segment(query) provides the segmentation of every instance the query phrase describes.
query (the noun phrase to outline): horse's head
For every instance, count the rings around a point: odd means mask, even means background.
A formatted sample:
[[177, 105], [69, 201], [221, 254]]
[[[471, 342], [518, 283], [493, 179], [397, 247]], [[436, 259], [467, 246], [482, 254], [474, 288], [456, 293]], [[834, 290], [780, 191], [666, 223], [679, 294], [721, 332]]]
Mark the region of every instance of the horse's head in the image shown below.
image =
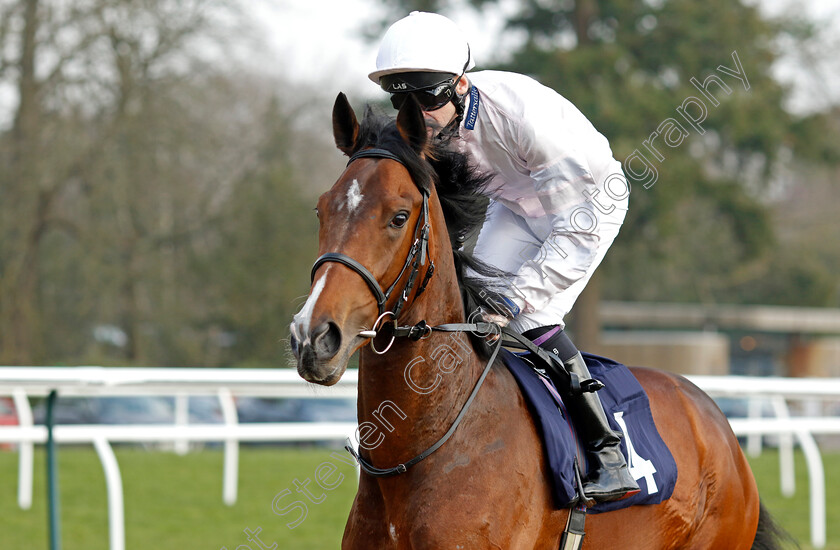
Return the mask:
[[[308, 381], [330, 386], [340, 379], [351, 355], [369, 340], [359, 332], [374, 329], [374, 322], [385, 312], [394, 312], [411, 301], [427, 278], [434, 244], [426, 244], [434, 229], [430, 227], [429, 198], [433, 190], [430, 167], [422, 160], [428, 143], [426, 125], [421, 111], [415, 100], [407, 101], [398, 114], [394, 131], [380, 132], [376, 140], [363, 134], [370, 129], [361, 128], [344, 94], [339, 94], [333, 110], [334, 135], [337, 146], [351, 158], [345, 170], [331, 189], [318, 198], [317, 213], [320, 221], [319, 240], [319, 258], [312, 271], [312, 285], [308, 299], [291, 324], [291, 342], [300, 375]], [[426, 181], [417, 181], [417, 170], [428, 170]], [[415, 176], [409, 173], [409, 163]]]

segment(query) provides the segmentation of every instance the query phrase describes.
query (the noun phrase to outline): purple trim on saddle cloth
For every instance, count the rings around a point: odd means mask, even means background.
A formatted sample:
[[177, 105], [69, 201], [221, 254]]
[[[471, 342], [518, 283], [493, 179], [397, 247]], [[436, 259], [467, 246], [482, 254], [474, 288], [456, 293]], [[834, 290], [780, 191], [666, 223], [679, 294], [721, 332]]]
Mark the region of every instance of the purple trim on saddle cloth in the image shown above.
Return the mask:
[[535, 346], [539, 346], [548, 340], [558, 332], [563, 329], [558, 325], [544, 334], [536, 338], [532, 342]]
[[[565, 403], [552, 382], [547, 377], [541, 376], [539, 378], [555, 402], [563, 418], [568, 419], [569, 415]], [[577, 462], [584, 471], [587, 467], [587, 461], [585, 451], [575, 429], [574, 425], [570, 422], [566, 422], [569, 431], [569, 435], [575, 443], [575, 449]]]
[[[677, 469], [673, 457], [662, 440], [654, 424], [647, 395], [631, 372], [625, 366], [603, 357], [581, 353], [593, 377], [607, 385], [598, 393], [613, 429], [622, 433], [621, 450], [626, 458], [631, 448], [629, 467], [641, 490], [639, 494], [614, 502], [601, 503], [587, 510], [591, 514], [621, 509], [637, 504], [657, 504], [671, 497], [677, 477]], [[574, 431], [562, 399], [551, 383], [535, 371], [527, 361], [503, 349], [500, 354], [509, 370], [517, 381], [521, 392], [527, 403], [542, 441], [556, 507], [560, 508], [569, 506], [576, 496], [576, 482], [574, 472], [574, 462], [578, 447]]]
[[546, 388], [554, 399], [558, 406], [559, 407], [565, 407], [561, 397], [552, 383], [548, 380], [546, 378], [540, 377], [540, 379], [543, 383]]

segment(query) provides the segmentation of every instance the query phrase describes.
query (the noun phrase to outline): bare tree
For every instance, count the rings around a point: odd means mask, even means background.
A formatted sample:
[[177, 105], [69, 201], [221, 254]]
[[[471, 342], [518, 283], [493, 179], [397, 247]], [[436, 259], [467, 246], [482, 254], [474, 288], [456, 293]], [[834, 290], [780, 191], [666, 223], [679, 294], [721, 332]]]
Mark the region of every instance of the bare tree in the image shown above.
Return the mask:
[[[157, 138], [190, 138], [171, 132], [177, 123], [192, 124], [192, 118], [173, 116], [189, 110], [174, 104], [162, 109], [161, 96], [174, 103], [169, 91], [183, 81], [193, 80], [202, 63], [198, 40], [217, 40], [218, 23], [214, 18], [232, 14], [224, 3], [212, 1], [175, 2], [166, 0], [86, 1], [68, 3], [46, 0], [26, 0], [2, 4], [0, 78], [14, 85], [17, 101], [11, 133], [3, 137], [2, 214], [2, 262], [0, 266], [0, 362], [28, 364], [41, 359], [44, 306], [41, 302], [43, 242], [54, 229], [91, 242], [103, 227], [78, 218], [79, 210], [65, 209], [80, 195], [91, 200], [110, 195], [119, 224], [109, 229], [119, 235], [125, 274], [121, 285], [122, 315], [131, 335], [136, 332], [138, 291], [135, 286], [139, 247], [148, 240], [168, 239], [174, 228], [162, 220], [167, 209], [172, 220], [173, 205], [155, 209], [157, 220], [145, 217], [143, 198], [166, 196], [148, 188], [158, 177], [154, 155], [172, 146]], [[102, 167], [121, 167], [116, 179], [110, 182]], [[139, 357], [133, 338], [130, 338], [128, 359]], [[105, 180], [94, 180], [94, 174], [105, 175]], [[170, 127], [155, 127], [165, 121]]]

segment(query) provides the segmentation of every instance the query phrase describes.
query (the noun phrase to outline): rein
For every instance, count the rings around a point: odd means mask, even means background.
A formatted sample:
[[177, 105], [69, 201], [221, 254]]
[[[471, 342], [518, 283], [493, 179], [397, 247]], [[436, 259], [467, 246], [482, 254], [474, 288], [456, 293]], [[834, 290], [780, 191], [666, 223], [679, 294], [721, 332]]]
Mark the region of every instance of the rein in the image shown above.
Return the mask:
[[[361, 456], [348, 442], [344, 447], [358, 462], [362, 470], [374, 477], [389, 477], [403, 473], [432, 454], [450, 439], [466, 414], [491, 369], [503, 343], [507, 346], [529, 351], [536, 359], [546, 364], [558, 362], [552, 356], [519, 333], [505, 327], [501, 327], [494, 323], [456, 323], [433, 326], [427, 326], [424, 320], [413, 327], [398, 327], [397, 331], [403, 331], [398, 335], [416, 339], [409, 335], [411, 331], [422, 325], [424, 332], [427, 328], [431, 332], [474, 332], [488, 334], [496, 334], [502, 336], [497, 341], [490, 357], [472, 391], [455, 420], [448, 430], [438, 441], [421, 453], [409, 460], [390, 468], [377, 468]], [[588, 389], [581, 390], [582, 385], [574, 373], [569, 373], [561, 363], [557, 364], [570, 378], [570, 386], [578, 391], [592, 391]]]
[[[413, 458], [394, 467], [381, 469], [374, 466], [360, 455], [348, 442], [344, 447], [358, 462], [362, 470], [374, 477], [389, 477], [404, 473], [411, 467], [428, 457], [446, 443], [454, 433], [466, 414], [492, 367], [500, 349], [502, 342], [501, 338], [496, 344], [489, 359], [473, 389], [453, 423], [444, 435], [434, 444]], [[456, 323], [429, 327], [432, 331], [449, 332], [460, 332], [464, 331], [477, 332], [487, 332], [498, 331], [499, 326], [491, 323]]]

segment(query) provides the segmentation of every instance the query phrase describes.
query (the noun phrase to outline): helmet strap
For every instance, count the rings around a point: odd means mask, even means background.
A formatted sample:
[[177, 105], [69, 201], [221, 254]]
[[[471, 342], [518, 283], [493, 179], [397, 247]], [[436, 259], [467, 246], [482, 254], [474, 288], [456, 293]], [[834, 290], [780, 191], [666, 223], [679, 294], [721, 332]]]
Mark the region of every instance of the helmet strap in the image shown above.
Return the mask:
[[468, 51], [467, 59], [461, 73], [455, 82], [455, 86], [453, 89], [453, 96], [451, 100], [456, 110], [456, 116], [437, 136], [438, 140], [447, 141], [459, 135], [460, 125], [463, 119], [465, 111], [465, 100], [467, 95], [469, 95], [469, 89], [463, 94], [458, 94], [455, 90], [460, 82], [461, 78], [463, 78], [471, 59], [471, 53], [469, 45], [467, 43]]
[[456, 117], [437, 135], [437, 139], [444, 141], [447, 141], [452, 138], [458, 137], [459, 133], [460, 125], [463, 119], [465, 111], [465, 99], [468, 93], [462, 94], [455, 93], [451, 101], [455, 107], [456, 111]]

